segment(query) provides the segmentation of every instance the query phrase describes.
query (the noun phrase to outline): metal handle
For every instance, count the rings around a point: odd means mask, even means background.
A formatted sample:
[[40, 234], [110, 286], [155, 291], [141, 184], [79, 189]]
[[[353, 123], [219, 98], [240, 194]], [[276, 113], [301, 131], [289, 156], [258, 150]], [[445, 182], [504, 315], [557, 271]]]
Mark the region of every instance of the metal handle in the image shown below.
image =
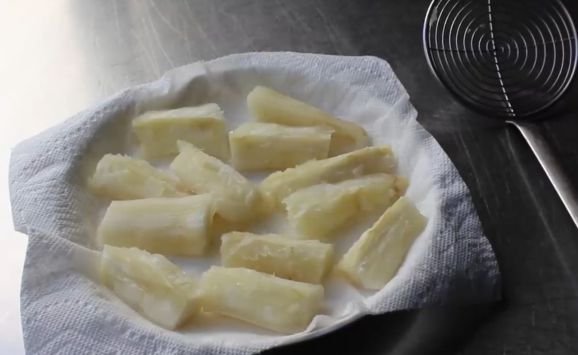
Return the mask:
[[538, 131], [537, 127], [533, 124], [507, 121], [518, 129], [532, 150], [545, 172], [558, 194], [576, 226], [578, 227], [578, 197], [570, 182], [558, 164], [547, 143]]

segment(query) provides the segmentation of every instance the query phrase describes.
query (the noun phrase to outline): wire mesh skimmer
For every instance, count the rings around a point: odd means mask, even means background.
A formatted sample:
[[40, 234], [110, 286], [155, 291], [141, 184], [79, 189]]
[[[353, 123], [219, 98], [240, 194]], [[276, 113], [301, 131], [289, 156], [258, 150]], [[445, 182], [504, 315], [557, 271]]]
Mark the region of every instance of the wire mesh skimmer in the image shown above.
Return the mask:
[[424, 48], [429, 65], [438, 79], [457, 99], [470, 108], [489, 117], [502, 119], [518, 128], [526, 140], [550, 179], [578, 228], [578, 198], [571, 185], [557, 164], [546, 143], [529, 120], [537, 117], [561, 98], [573, 81], [578, 61], [578, 38], [572, 17], [562, 2], [555, 0], [434, 0], [428, 9], [423, 30]]

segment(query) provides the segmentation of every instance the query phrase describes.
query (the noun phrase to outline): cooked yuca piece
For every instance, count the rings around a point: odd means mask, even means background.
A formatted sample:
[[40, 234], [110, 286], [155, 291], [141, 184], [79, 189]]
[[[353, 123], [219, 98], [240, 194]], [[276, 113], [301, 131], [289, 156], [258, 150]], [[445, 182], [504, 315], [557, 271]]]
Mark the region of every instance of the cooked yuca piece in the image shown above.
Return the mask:
[[180, 153], [170, 165], [171, 170], [177, 175], [185, 186], [196, 193], [212, 193], [214, 200], [216, 213], [226, 220], [234, 222], [243, 222], [255, 218], [259, 212], [260, 195], [257, 188], [233, 168], [218, 159], [208, 155], [189, 143], [182, 141], [177, 141]]
[[209, 243], [211, 222], [214, 214], [214, 209], [211, 195], [206, 194], [175, 198], [153, 198], [125, 201], [113, 201], [106, 211], [97, 231], [97, 238], [100, 245], [107, 244], [124, 247], [137, 247], [152, 252], [170, 255], [194, 256], [204, 254]]
[[387, 146], [381, 146], [377, 147], [368, 147], [355, 151], [327, 159], [310, 161], [289, 169], [279, 172], [275, 172], [262, 181], [260, 187], [261, 191], [270, 204], [279, 206], [282, 200], [299, 189], [322, 183], [333, 183], [369, 174], [382, 172], [391, 173], [395, 168], [396, 164], [391, 149]]
[[131, 125], [140, 143], [144, 155], [149, 159], [156, 159], [178, 154], [177, 140], [182, 140], [193, 144], [205, 152], [220, 159], [225, 160], [229, 159], [228, 143], [223, 112], [217, 104], [211, 103], [193, 107], [186, 107], [162, 111], [149, 111], [134, 119]]
[[275, 275], [282, 278], [298, 281], [313, 283], [320, 283], [331, 267], [333, 262], [333, 246], [316, 240], [296, 240], [287, 236], [272, 234], [259, 235], [242, 232], [231, 232], [222, 236], [220, 252], [223, 265], [229, 267], [243, 267]]
[[324, 295], [324, 288], [319, 285], [288, 280], [245, 268], [228, 268], [212, 266], [201, 278], [200, 293], [203, 310], [245, 321], [264, 328], [283, 333], [299, 332], [305, 329], [320, 309]]
[[369, 138], [365, 130], [357, 124], [339, 119], [313, 106], [280, 93], [267, 87], [257, 86], [249, 93], [247, 99], [248, 107], [253, 116], [259, 121], [292, 126], [323, 126], [331, 128], [335, 131], [331, 141], [330, 155], [335, 155], [340, 154], [367, 146], [369, 143]]
[[407, 253], [414, 241], [421, 233], [427, 224], [427, 220], [406, 197], [401, 197], [383, 214], [377, 222], [360, 237], [346, 253], [338, 264], [338, 270], [358, 286], [367, 289], [380, 289], [395, 276]]
[[155, 168], [145, 161], [122, 155], [110, 154], [105, 154], [98, 163], [94, 175], [89, 179], [88, 184], [89, 188], [96, 194], [116, 200], [124, 200], [137, 199], [151, 197], [167, 197], [186, 196], [179, 188], [177, 179]]
[[242, 125], [235, 130], [229, 133], [232, 162], [233, 166], [241, 171], [274, 170], [289, 168], [310, 160], [323, 159], [328, 157], [330, 141], [333, 130], [321, 126], [307, 127], [292, 127], [269, 123], [250, 122]]
[[174, 329], [183, 324], [197, 313], [199, 309], [199, 303], [196, 295], [198, 283], [196, 277], [185, 273], [178, 267], [161, 255], [153, 254], [134, 248], [124, 248], [105, 246], [101, 254], [100, 269], [100, 278], [102, 283], [132, 308], [156, 324], [169, 329]]
[[320, 184], [299, 190], [285, 198], [283, 202], [288, 213], [288, 219], [298, 234], [317, 239], [326, 237], [332, 232], [348, 223], [359, 215], [387, 208], [406, 191], [407, 181], [403, 178], [383, 173], [370, 175], [333, 184]]

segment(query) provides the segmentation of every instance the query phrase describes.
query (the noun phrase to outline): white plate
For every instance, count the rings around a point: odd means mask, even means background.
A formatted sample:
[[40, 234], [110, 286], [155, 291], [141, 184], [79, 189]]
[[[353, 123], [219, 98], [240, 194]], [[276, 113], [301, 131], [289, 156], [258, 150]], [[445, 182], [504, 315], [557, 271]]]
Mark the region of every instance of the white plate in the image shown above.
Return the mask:
[[[89, 333], [74, 335], [87, 341], [95, 337], [127, 349], [143, 350], [141, 342], [129, 342], [126, 333], [151, 340], [158, 352], [179, 349], [207, 353], [234, 350], [250, 352], [312, 338], [337, 329], [365, 315], [437, 304], [447, 299], [457, 302], [482, 301], [496, 298], [498, 281], [497, 266], [490, 246], [483, 234], [465, 186], [449, 160], [435, 141], [415, 120], [417, 114], [406, 93], [386, 62], [372, 57], [345, 57], [282, 53], [254, 53], [226, 57], [205, 63], [198, 63], [172, 70], [158, 81], [128, 90], [83, 113], [15, 150], [12, 169], [20, 178], [13, 181], [15, 224], [21, 230], [26, 229], [31, 238], [28, 257], [47, 266], [33, 272], [57, 283], [66, 283], [60, 289], [57, 284], [43, 291], [43, 285], [26, 282], [27, 267], [23, 287], [23, 304], [41, 307], [43, 315], [77, 325], [79, 329], [91, 328]], [[399, 160], [399, 174], [409, 178], [410, 184], [407, 195], [429, 220], [426, 230], [415, 242], [397, 275], [379, 292], [361, 292], [338, 278], [330, 278], [326, 285], [327, 297], [323, 314], [317, 316], [306, 331], [289, 336], [276, 334], [229, 319], [202, 319], [177, 332], [160, 329], [141, 317], [92, 280], [89, 260], [95, 255], [78, 246], [92, 247], [95, 231], [104, 206], [83, 187], [86, 177], [93, 171], [96, 161], [105, 153], [136, 152], [129, 127], [130, 119], [145, 111], [216, 102], [223, 108], [230, 130], [250, 119], [245, 102], [248, 93], [255, 85], [265, 85], [319, 107], [339, 117], [359, 123], [367, 130], [375, 145], [390, 144]], [[173, 259], [186, 269], [202, 271], [217, 259], [206, 258], [193, 260]], [[339, 239], [337, 250], [342, 253], [372, 221]], [[61, 337], [58, 326], [26, 337]], [[62, 300], [82, 300], [83, 307], [73, 302], [56, 302], [57, 297], [38, 297], [41, 292], [58, 292]], [[47, 241], [60, 246], [42, 250], [42, 243]], [[282, 224], [264, 226], [264, 230], [283, 228]], [[43, 242], [34, 240], [36, 234], [45, 236]], [[25, 319], [29, 311], [26, 305], [22, 311]], [[69, 272], [71, 266], [83, 272]], [[24, 324], [24, 332], [34, 332]]]

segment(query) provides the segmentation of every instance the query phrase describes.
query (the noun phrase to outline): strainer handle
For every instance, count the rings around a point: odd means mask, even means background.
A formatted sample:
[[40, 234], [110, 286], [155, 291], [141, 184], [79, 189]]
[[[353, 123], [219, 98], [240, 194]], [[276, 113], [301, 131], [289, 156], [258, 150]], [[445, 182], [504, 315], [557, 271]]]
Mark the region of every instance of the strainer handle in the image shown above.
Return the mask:
[[541, 134], [540, 134], [536, 125], [531, 123], [524, 123], [509, 121], [509, 123], [515, 126], [520, 132], [532, 150], [558, 194], [576, 226], [578, 227], [578, 197], [574, 189], [566, 175], [562, 170], [547, 143]]

